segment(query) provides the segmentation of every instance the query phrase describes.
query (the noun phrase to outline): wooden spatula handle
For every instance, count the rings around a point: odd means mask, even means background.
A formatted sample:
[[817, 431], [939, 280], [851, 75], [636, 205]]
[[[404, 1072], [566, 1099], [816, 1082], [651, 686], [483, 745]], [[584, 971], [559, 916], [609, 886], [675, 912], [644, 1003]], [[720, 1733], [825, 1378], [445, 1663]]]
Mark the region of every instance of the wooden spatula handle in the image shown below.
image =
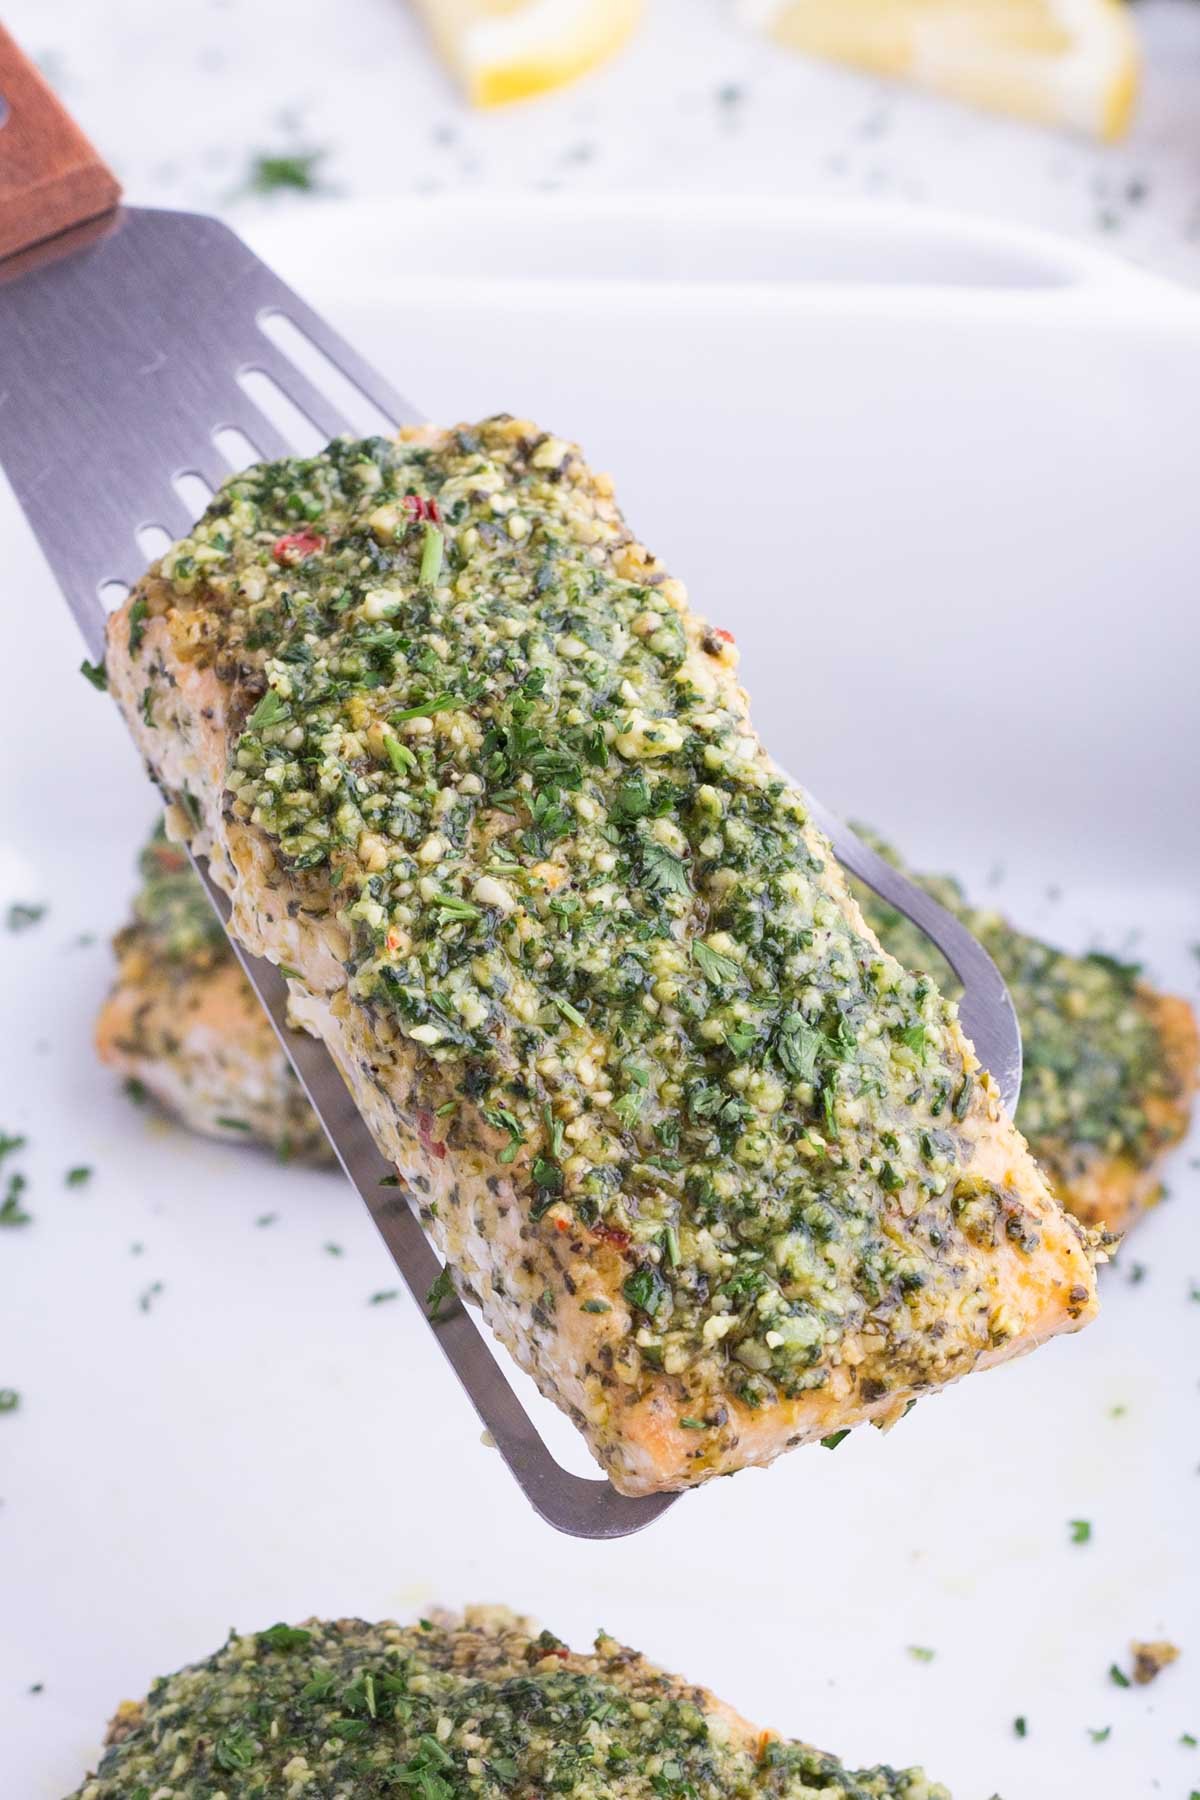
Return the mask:
[[120, 198], [118, 181], [58, 101], [45, 80], [0, 25], [0, 258], [6, 257], [111, 211]]

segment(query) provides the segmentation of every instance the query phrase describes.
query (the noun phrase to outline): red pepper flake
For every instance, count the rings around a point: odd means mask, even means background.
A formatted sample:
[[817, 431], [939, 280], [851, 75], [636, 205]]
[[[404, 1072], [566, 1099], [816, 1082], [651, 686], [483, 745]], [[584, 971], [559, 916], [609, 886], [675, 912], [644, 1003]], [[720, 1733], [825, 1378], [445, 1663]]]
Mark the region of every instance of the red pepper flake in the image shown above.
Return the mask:
[[432, 1134], [434, 1121], [433, 1114], [427, 1111], [420, 1111], [417, 1119], [419, 1140], [423, 1149], [440, 1161], [446, 1157], [446, 1147], [444, 1143], [433, 1138]]
[[414, 521], [424, 521], [440, 525], [441, 515], [437, 500], [407, 493], [404, 497], [405, 507], [410, 513]]
[[164, 874], [173, 874], [182, 872], [187, 865], [187, 860], [183, 851], [175, 845], [167, 843], [154, 846], [152, 856], [160, 872]]
[[714, 627], [712, 630], [712, 635], [719, 640], [732, 644], [736, 641], [733, 634], [725, 628]]
[[561, 1233], [566, 1233], [570, 1227], [570, 1222], [562, 1217], [556, 1217], [554, 1223], [557, 1230]]
[[271, 554], [275, 561], [286, 566], [295, 566], [316, 554], [326, 546], [326, 538], [322, 535], [308, 529], [283, 535], [274, 543]]
[[593, 1235], [622, 1251], [627, 1250], [631, 1242], [630, 1234], [625, 1230], [604, 1224], [593, 1227]]
[[390, 954], [394, 954], [398, 951], [400, 944], [400, 937], [398, 929], [394, 926], [389, 928], [385, 940], [385, 944], [387, 949]]

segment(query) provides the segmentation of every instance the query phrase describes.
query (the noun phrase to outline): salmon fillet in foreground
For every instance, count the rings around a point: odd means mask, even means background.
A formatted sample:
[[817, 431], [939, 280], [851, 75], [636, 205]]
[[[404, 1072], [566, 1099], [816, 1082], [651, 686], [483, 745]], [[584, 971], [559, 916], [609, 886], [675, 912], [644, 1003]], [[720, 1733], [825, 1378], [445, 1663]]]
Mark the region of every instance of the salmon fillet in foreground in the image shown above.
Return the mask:
[[626, 529], [610, 489], [569, 444], [505, 416], [471, 426], [333, 443], [318, 457], [257, 466], [226, 483], [192, 534], [156, 564], [109, 623], [109, 681], [155, 776], [175, 796], [174, 827], [209, 855], [242, 943], [286, 969], [295, 1017], [327, 1043], [380, 1147], [415, 1194], [435, 1240], [501, 1340], [573, 1419], [623, 1493], [675, 1490], [868, 1419], [890, 1423], [918, 1396], [1085, 1323], [1095, 1311], [1095, 1241], [1055, 1202], [936, 985], [883, 953], [804, 804], [754, 736], [730, 638], [690, 613], [684, 591]]
[[349, 1619], [274, 1625], [256, 1634], [231, 1635], [214, 1655], [155, 1682], [145, 1701], [122, 1703], [111, 1723], [99, 1767], [68, 1800], [135, 1800], [142, 1793], [178, 1800], [276, 1795], [353, 1796], [412, 1794], [423, 1800], [569, 1795], [590, 1800], [654, 1800], [658, 1797], [756, 1800], [951, 1800], [948, 1791], [917, 1768], [852, 1770], [811, 1745], [758, 1729], [709, 1691], [661, 1670], [602, 1631], [591, 1653], [573, 1653], [563, 1641], [502, 1607], [472, 1606], [460, 1616], [437, 1611], [414, 1627]]

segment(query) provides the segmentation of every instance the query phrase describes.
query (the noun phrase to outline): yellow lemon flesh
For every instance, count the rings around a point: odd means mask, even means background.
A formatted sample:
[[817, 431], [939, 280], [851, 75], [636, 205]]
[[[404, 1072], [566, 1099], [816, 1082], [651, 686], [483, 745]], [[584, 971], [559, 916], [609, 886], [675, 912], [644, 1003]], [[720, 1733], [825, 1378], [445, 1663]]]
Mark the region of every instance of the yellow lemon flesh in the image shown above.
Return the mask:
[[442, 55], [475, 105], [492, 106], [550, 91], [592, 70], [625, 44], [640, 19], [643, 0], [418, 0], [418, 4]]
[[1125, 0], [742, 0], [741, 15], [792, 48], [859, 66], [872, 72], [909, 79], [964, 101], [1113, 139], [1127, 130], [1137, 92], [1139, 59], [1135, 28]]

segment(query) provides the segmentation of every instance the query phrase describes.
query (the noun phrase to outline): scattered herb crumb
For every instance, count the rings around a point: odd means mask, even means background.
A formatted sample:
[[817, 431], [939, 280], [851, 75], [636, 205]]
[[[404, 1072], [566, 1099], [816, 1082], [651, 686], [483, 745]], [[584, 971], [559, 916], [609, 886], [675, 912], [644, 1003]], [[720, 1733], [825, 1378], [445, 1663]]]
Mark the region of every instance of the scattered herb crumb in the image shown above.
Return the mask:
[[272, 1212], [260, 1215], [256, 1218], [255, 1223], [257, 1227], [262, 1228], [268, 1227], [277, 1221], [278, 1217], [277, 1213]]
[[933, 1648], [916, 1645], [909, 1645], [907, 1649], [911, 1659], [924, 1663], [929, 1663], [934, 1660], [936, 1652]]
[[1028, 1726], [1026, 1717], [1022, 1715], [1015, 1717], [1013, 1724], [1014, 1734], [1019, 1738], [1024, 1739], [1028, 1734]]
[[1181, 1746], [1191, 1748], [1195, 1748], [1200, 1740], [1192, 1733], [1184, 1732], [1180, 1737], [1179, 1741]]
[[1097, 1744], [1105, 1742], [1109, 1738], [1112, 1728], [1110, 1724], [1102, 1728], [1088, 1728], [1088, 1734], [1092, 1742]]
[[369, 1296], [368, 1304], [374, 1306], [389, 1302], [397, 1298], [399, 1294], [399, 1289], [393, 1288], [385, 1290], [376, 1291]]
[[331, 1241], [325, 1243], [323, 1247], [326, 1253], [334, 1257], [340, 1257], [344, 1255], [344, 1250], [341, 1245]]
[[1163, 1670], [1178, 1660], [1181, 1653], [1177, 1646], [1167, 1641], [1159, 1640], [1142, 1643], [1135, 1641], [1130, 1645], [1134, 1657], [1133, 1680], [1137, 1685], [1144, 1686], [1154, 1681]]
[[108, 683], [106, 666], [103, 657], [99, 663], [94, 664], [85, 658], [80, 665], [80, 672], [91, 685], [99, 691], [107, 691]]
[[1128, 1689], [1131, 1685], [1130, 1677], [1123, 1672], [1115, 1662], [1110, 1665], [1108, 1673], [1109, 1679], [1115, 1686]]
[[245, 1133], [250, 1133], [252, 1129], [251, 1125], [245, 1120], [228, 1116], [218, 1116], [215, 1121], [218, 1126], [224, 1129], [237, 1131]]
[[1083, 1519], [1073, 1519], [1069, 1521], [1070, 1533], [1070, 1541], [1074, 1544], [1086, 1544], [1090, 1542], [1092, 1537], [1092, 1526], [1090, 1521]]
[[32, 1215], [24, 1209], [20, 1197], [27, 1184], [24, 1176], [15, 1172], [10, 1178], [6, 1195], [0, 1206], [0, 1227], [19, 1227], [31, 1223]]
[[250, 192], [263, 196], [283, 191], [309, 193], [316, 192], [320, 184], [316, 170], [326, 154], [322, 148], [290, 153], [259, 153], [252, 158], [248, 174], [247, 185]]
[[821, 1446], [833, 1451], [840, 1445], [849, 1434], [850, 1428], [844, 1428], [820, 1438]]
[[34, 1695], [41, 1694], [44, 1690], [44, 1683], [39, 1681], [30, 1685], [28, 1691], [30, 1695]]
[[0, 1387], [0, 1414], [10, 1413], [18, 1409], [20, 1402], [20, 1396], [18, 1391], [12, 1388]]
[[123, 1090], [127, 1098], [135, 1104], [140, 1105], [145, 1104], [148, 1098], [148, 1091], [143, 1082], [136, 1077], [128, 1077], [123, 1085]]
[[83, 1186], [90, 1181], [94, 1172], [92, 1166], [78, 1165], [67, 1170], [64, 1179], [65, 1185], [72, 1188]]
[[25, 1137], [21, 1135], [12, 1135], [0, 1130], [0, 1161], [2, 1161], [10, 1154], [25, 1147], [26, 1141]]
[[6, 916], [6, 925], [8, 930], [14, 933], [23, 931], [36, 925], [44, 918], [48, 910], [46, 904], [19, 902], [13, 902], [8, 908]]
[[148, 1286], [139, 1296], [138, 1304], [141, 1311], [149, 1313], [153, 1304], [163, 1291], [163, 1282], [155, 1281]]

